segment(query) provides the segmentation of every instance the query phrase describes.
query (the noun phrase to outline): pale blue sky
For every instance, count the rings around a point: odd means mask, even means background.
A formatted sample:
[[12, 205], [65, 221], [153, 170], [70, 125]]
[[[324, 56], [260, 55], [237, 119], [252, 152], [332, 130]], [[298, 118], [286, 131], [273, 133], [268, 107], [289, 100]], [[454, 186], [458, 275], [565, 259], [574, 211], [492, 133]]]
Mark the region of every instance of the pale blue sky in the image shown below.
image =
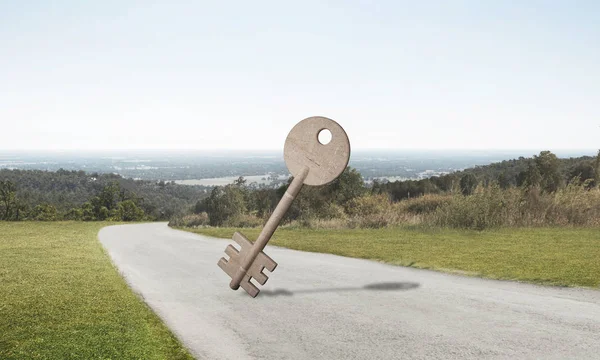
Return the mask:
[[219, 149], [281, 149], [287, 133], [297, 121], [316, 114], [333, 118], [348, 130], [353, 149], [378, 148], [425, 149], [599, 149], [600, 143], [600, 1], [294, 1], [185, 2], [177, 1], [0, 1], [0, 149], [109, 149], [120, 148]]

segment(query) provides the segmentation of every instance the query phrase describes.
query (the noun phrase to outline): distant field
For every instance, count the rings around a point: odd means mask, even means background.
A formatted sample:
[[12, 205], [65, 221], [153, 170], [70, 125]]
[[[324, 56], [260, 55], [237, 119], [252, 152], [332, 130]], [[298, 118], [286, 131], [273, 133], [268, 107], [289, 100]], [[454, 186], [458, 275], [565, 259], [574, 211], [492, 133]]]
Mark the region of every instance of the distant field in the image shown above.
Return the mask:
[[132, 292], [111, 263], [97, 239], [97, 233], [106, 223], [62, 222], [41, 223], [31, 222], [11, 223], [0, 222], [0, 359], [193, 359], [154, 313]]
[[[600, 287], [600, 228], [515, 228], [481, 232], [475, 231], [436, 229], [428, 230], [405, 228], [334, 230], [319, 230], [282, 228], [277, 230], [270, 244], [305, 251], [327, 253], [375, 260], [398, 265], [438, 270], [488, 278], [524, 281], [548, 285]], [[228, 228], [206, 228], [202, 229], [186, 230], [220, 238], [230, 238], [236, 229]], [[257, 237], [260, 229], [241, 229], [243, 233], [253, 240]]]

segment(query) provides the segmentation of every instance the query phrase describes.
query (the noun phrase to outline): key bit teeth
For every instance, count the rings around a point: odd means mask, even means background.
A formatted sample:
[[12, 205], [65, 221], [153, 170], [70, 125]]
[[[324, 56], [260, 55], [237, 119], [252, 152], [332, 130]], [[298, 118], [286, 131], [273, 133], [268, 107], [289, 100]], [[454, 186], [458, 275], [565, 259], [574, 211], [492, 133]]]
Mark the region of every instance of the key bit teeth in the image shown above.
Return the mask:
[[251, 297], [255, 298], [258, 294], [261, 291], [251, 282], [249, 277], [247, 277], [240, 283], [240, 287], [242, 287]]
[[268, 278], [264, 273], [260, 272], [256, 273], [254, 273], [253, 277], [260, 285], [264, 285], [267, 282]]
[[[272, 260], [271, 258], [261, 251], [249, 268], [239, 285], [252, 297], [256, 297], [260, 291], [250, 280], [254, 279], [258, 284], [263, 285], [267, 282], [268, 276], [263, 272], [266, 268], [270, 273], [277, 267], [277, 263]], [[232, 239], [241, 246], [239, 252], [233, 245], [228, 245], [225, 250], [226, 255], [228, 255], [229, 259], [222, 257], [218, 262], [219, 267], [233, 279], [239, 269], [244, 258], [250, 250], [253, 245], [243, 234], [236, 232]]]
[[227, 266], [228, 260], [224, 258], [220, 258], [219, 262], [218, 260], [218, 265], [221, 269], [227, 273]]

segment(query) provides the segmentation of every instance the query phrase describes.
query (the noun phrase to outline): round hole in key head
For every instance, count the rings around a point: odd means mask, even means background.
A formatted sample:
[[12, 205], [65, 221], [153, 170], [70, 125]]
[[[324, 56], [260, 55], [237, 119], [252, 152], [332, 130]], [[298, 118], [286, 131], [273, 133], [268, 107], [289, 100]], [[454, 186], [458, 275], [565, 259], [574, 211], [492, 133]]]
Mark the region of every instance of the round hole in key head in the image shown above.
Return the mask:
[[325, 145], [329, 144], [330, 143], [332, 138], [332, 134], [330, 130], [326, 129], [321, 129], [318, 134], [317, 137], [320, 144]]
[[[335, 180], [347, 167], [350, 155], [350, 145], [348, 137], [343, 128], [336, 122], [328, 118], [320, 116], [314, 116], [305, 119], [296, 124], [289, 133], [286, 139], [284, 147], [284, 159], [289, 172], [295, 177], [304, 172], [308, 168], [308, 174], [303, 183], [312, 186], [325, 185]], [[318, 138], [318, 134], [325, 129], [329, 130], [331, 134], [331, 141], [326, 145], [322, 145]]]

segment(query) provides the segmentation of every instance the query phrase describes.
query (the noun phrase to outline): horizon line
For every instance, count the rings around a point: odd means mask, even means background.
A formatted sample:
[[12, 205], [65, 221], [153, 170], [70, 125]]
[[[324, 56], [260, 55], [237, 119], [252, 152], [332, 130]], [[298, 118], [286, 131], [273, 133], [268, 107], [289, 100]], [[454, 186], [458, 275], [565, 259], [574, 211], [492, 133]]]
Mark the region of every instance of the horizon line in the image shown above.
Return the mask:
[[[284, 150], [280, 148], [276, 149], [271, 148], [257, 149], [242, 149], [238, 148], [234, 149], [222, 148], [211, 149], [203, 148], [93, 148], [89, 149], [75, 148], [52, 149], [42, 148], [31, 148], [29, 149], [0, 149], [0, 152], [116, 152], [139, 151], [149, 151], [156, 152], [160, 151], [171, 152], [246, 152], [280, 152]], [[364, 147], [351, 149], [353, 151], [546, 151], [599, 151], [600, 148], [554, 148], [550, 147], [540, 148], [450, 148], [387, 148]]]

